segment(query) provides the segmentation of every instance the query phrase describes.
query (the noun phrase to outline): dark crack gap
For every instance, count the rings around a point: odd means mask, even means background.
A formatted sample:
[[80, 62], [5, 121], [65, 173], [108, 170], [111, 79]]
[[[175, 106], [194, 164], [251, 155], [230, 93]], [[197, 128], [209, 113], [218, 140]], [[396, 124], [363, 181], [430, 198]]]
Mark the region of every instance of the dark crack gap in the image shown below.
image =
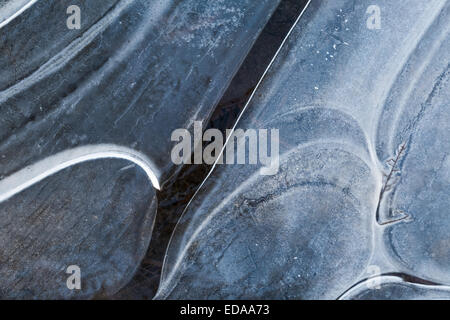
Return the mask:
[[[161, 268], [170, 237], [183, 210], [210, 170], [210, 165], [185, 165], [166, 184], [163, 191], [158, 194], [158, 211], [151, 241], [147, 252], [136, 274], [129, 283], [111, 298], [116, 299], [152, 299], [158, 288], [161, 272]], [[209, 128], [215, 128], [224, 132], [227, 128], [232, 128], [254, 89], [291, 28], [306, 5], [308, 0], [282, 0], [258, 38], [215, 109], [205, 130]]]

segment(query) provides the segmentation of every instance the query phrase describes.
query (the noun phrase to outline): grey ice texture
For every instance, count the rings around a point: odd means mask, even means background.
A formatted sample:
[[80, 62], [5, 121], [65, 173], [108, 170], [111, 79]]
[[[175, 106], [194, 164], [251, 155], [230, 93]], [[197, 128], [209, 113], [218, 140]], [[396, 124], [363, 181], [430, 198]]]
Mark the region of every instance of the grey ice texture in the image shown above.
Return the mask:
[[[341, 297], [357, 284], [371, 278], [373, 267], [380, 269], [380, 276], [393, 273], [407, 275], [405, 280], [384, 284], [379, 291], [362, 290], [355, 298], [449, 298], [450, 272], [450, 111], [449, 104], [450, 1], [326, 0], [311, 2], [290, 35], [237, 124], [242, 129], [280, 129], [280, 171], [274, 176], [261, 176], [257, 165], [217, 165], [191, 202], [177, 225], [166, 255], [158, 298], [243, 299], [335, 299]], [[381, 9], [381, 29], [367, 29], [368, 7], [375, 4]]]
[[450, 300], [450, 287], [430, 284], [416, 283], [412, 283], [401, 277], [393, 275], [386, 275], [384, 276], [378, 276], [362, 282], [344, 294], [340, 299], [347, 300], [428, 300]]
[[[190, 128], [194, 121], [206, 121], [229, 82], [279, 1], [223, 0], [107, 0], [73, 1], [59, 0], [55, 1], [0, 1], [0, 23], [9, 21], [0, 28], [0, 183], [15, 173], [49, 157], [77, 147], [105, 144], [127, 147], [141, 153], [151, 159], [161, 183], [176, 170], [170, 160], [171, 132], [178, 128]], [[126, 284], [133, 275], [148, 247], [156, 211], [155, 192], [142, 170], [128, 161], [104, 159], [74, 165], [50, 176], [0, 204], [0, 298], [89, 298], [110, 296]], [[66, 267], [77, 264], [81, 268], [82, 290], [69, 290], [66, 286]], [[68, 30], [66, 9], [71, 5], [78, 5], [81, 10], [81, 30]], [[22, 8], [26, 8], [13, 19], [8, 19]]]

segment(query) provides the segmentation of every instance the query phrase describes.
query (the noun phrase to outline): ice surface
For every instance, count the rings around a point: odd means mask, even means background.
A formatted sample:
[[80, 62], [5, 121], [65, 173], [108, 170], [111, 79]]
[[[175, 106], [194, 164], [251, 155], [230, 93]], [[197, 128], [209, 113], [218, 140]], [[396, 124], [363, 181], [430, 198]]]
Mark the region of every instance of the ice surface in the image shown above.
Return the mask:
[[119, 1], [105, 1], [80, 4], [83, 19], [82, 30], [67, 30], [65, 9], [76, 2], [60, 1], [52, 5], [47, 2], [38, 2], [21, 16], [3, 28], [0, 47], [5, 53], [0, 60], [1, 79], [0, 106], [4, 125], [0, 129], [1, 175], [6, 176], [36, 161], [61, 151], [85, 144], [110, 143], [131, 147], [142, 152], [155, 163], [160, 172], [160, 179], [164, 180], [174, 168], [169, 159], [172, 143], [170, 139], [172, 131], [179, 128], [190, 128], [195, 120], [206, 120], [217, 101], [259, 32], [278, 2], [265, 0], [257, 6], [253, 1], [155, 1], [123, 0]]
[[[2, 246], [0, 253], [0, 293], [3, 298], [38, 298], [42, 299], [103, 297], [113, 294], [131, 278], [146, 251], [150, 238], [156, 206], [156, 198], [154, 190], [143, 171], [123, 160], [97, 160], [63, 170], [26, 190], [0, 205], [0, 242]], [[69, 265], [78, 265], [81, 270], [82, 290], [68, 290], [66, 283], [67, 277], [66, 270]]]
[[[176, 170], [170, 159], [172, 130], [180, 128], [190, 128], [194, 121], [206, 121], [247, 52], [277, 5], [279, 1], [223, 0], [186, 0], [180, 1], [138, 0], [71, 1], [62, 0], [29, 2], [0, 1], [1, 38], [0, 44], [0, 190], [8, 195], [0, 210], [0, 296], [5, 298], [39, 298], [78, 297], [87, 298], [113, 294], [130, 279], [147, 248], [156, 211], [155, 193], [148, 178], [141, 169], [151, 167], [160, 184]], [[87, 147], [98, 154], [98, 146], [109, 145], [131, 149], [139, 157], [149, 159], [141, 168], [128, 161], [106, 159], [74, 164], [54, 174], [55, 156], [72, 154], [80, 147]], [[68, 264], [80, 265], [83, 289], [79, 292], [69, 290], [66, 286]], [[78, 5], [81, 10], [81, 29], [67, 29], [68, 5]], [[8, 189], [17, 186], [10, 181], [24, 178], [28, 174], [35, 184], [19, 193], [10, 193]], [[37, 162], [42, 170], [35, 175]], [[93, 160], [87, 154], [85, 160]]]
[[[261, 176], [256, 165], [217, 165], [187, 208], [175, 231], [166, 256], [158, 298], [287, 298], [326, 299], [338, 298], [351, 287], [371, 276], [371, 269], [383, 274], [397, 272], [422, 279], [425, 283], [418, 294], [413, 284], [397, 295], [405, 297], [436, 297], [434, 285], [450, 285], [449, 136], [449, 19], [450, 1], [378, 1], [381, 11], [381, 29], [367, 29], [367, 9], [373, 1], [312, 1], [254, 94], [236, 127], [244, 129], [280, 129], [280, 170], [276, 176]], [[394, 283], [372, 296], [388, 295]]]
[[399, 276], [390, 275], [392, 276], [379, 276], [363, 282], [354, 287], [341, 298], [348, 300], [413, 300], [450, 300], [450, 287], [446, 286], [441, 286], [430, 284], [425, 284], [410, 282]]

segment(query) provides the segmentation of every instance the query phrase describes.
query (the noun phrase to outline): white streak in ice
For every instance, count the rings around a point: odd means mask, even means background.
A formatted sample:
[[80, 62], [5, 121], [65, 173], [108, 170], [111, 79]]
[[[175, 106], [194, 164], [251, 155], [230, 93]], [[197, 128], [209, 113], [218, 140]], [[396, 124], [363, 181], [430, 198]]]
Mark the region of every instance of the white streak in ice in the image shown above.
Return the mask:
[[8, 24], [17, 17], [30, 7], [39, 0], [31, 0], [25, 4], [13, 14], [9, 17], [3, 21], [0, 22], [0, 29], [4, 27], [4, 26]]
[[101, 144], [99, 145], [88, 145], [63, 151], [39, 161], [16, 172], [0, 181], [0, 203], [5, 201], [24, 190], [50, 176], [64, 169], [77, 164], [88, 161], [111, 158], [116, 159], [122, 159], [130, 161], [142, 168], [155, 188], [160, 190], [160, 185], [157, 177], [158, 173], [155, 169], [154, 165], [148, 157], [137, 151], [125, 147], [109, 144]]

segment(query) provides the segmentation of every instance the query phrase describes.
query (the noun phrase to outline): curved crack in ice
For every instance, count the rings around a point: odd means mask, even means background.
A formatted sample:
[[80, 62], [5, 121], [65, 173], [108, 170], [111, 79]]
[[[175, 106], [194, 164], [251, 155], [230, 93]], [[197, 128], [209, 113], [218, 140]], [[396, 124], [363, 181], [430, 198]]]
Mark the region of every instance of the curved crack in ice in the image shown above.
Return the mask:
[[[396, 111], [393, 118], [393, 123], [392, 127], [394, 128], [398, 127], [402, 113], [407, 106], [408, 100], [411, 99], [412, 94], [417, 87], [417, 84], [421, 81], [421, 77], [430, 65], [432, 60], [435, 56], [438, 51], [442, 49], [442, 45], [448, 36], [450, 32], [450, 25], [439, 35], [438, 39], [428, 51], [426, 58], [421, 61], [418, 68], [414, 70], [414, 75], [412, 81], [409, 82], [406, 89], [403, 93], [398, 104]], [[391, 135], [388, 141], [388, 148], [387, 150], [391, 151], [394, 147], [393, 136]], [[436, 84], [440, 81], [437, 79]]]
[[[173, 232], [169, 240], [163, 261], [162, 274], [168, 267], [168, 252], [170, 247], [174, 241], [174, 234], [179, 223], [185, 216], [191, 204], [205, 184], [205, 183], [211, 175], [222, 156], [232, 134], [236, 128], [247, 108], [253, 100], [256, 92], [262, 83], [288, 39], [309, 6], [312, 0], [308, 0], [308, 1], [293, 24], [281, 43], [278, 49], [267, 66], [255, 87], [253, 89], [246, 103], [232, 126], [230, 135], [226, 138], [225, 142], [210, 170], [185, 207]], [[158, 289], [153, 299], [161, 299], [165, 296], [169, 295], [175, 285], [170, 285], [171, 281], [176, 277], [175, 272], [181, 264], [182, 259], [187, 249], [185, 249], [178, 257], [165, 279], [161, 276]], [[220, 204], [222, 204], [233, 197], [237, 192], [248, 184], [250, 180], [248, 180], [241, 186], [237, 190], [226, 197]], [[195, 236], [209, 221], [210, 217], [204, 221], [203, 221], [193, 234], [191, 241]], [[217, 212], [218, 207], [213, 211]], [[190, 246], [187, 244], [186, 248]]]
[[336, 300], [344, 300], [351, 299], [352, 296], [356, 296], [363, 289], [371, 289], [370, 283], [376, 280], [379, 282], [379, 285], [386, 284], [393, 284], [397, 283], [410, 284], [427, 289], [429, 288], [450, 290], [450, 287], [449, 287], [440, 283], [435, 282], [424, 279], [411, 275], [399, 272], [392, 272], [365, 278], [359, 281], [343, 292]]
[[0, 22], [0, 29], [7, 25], [26, 10], [36, 3], [39, 0], [30, 0], [16, 11], [10, 16], [4, 20]]
[[18, 82], [0, 92], [0, 103], [3, 103], [12, 97], [20, 93], [53, 74], [59, 71], [67, 65], [99, 36], [133, 3], [127, 0], [117, 2], [115, 5], [108, 13], [81, 35], [75, 39], [58, 53], [43, 64], [35, 71]]
[[[232, 192], [221, 200], [203, 221], [191, 231], [191, 234], [185, 231], [185, 234], [190, 234], [187, 236], [188, 240], [184, 243], [183, 248], [170, 268], [166, 279], [161, 279], [159, 287], [154, 299], [166, 299], [172, 291], [178, 281], [176, 273], [181, 267], [183, 259], [186, 255], [197, 237], [206, 227], [215, 216], [220, 213], [227, 203], [231, 202], [232, 199], [237, 197], [239, 194], [243, 194], [243, 190], [249, 189], [253, 185], [255, 185], [257, 180], [261, 176], [259, 171], [256, 171], [242, 183]], [[356, 154], [351, 152], [350, 148], [346, 148], [346, 145], [351, 146], [345, 142], [331, 139], [326, 142], [317, 142], [305, 143], [281, 155], [280, 156], [280, 163], [300, 149], [302, 149], [316, 145], [325, 144], [338, 145], [344, 150], [350, 153], [367, 165], [370, 170], [372, 175], [376, 174], [377, 170], [370, 166], [371, 163], [368, 158]], [[184, 216], [190, 203], [185, 208], [179, 221], [183, 219]], [[178, 223], [172, 234], [170, 241], [172, 243], [175, 232], [179, 223]], [[167, 266], [168, 264], [167, 251], [163, 262]], [[206, 178], [196, 192], [197, 193], [201, 189], [206, 180]], [[352, 200], [356, 200], [357, 205], [360, 205], [354, 197]], [[195, 198], [193, 196], [190, 201]], [[296, 187], [293, 185], [289, 187]]]
[[151, 160], [143, 154], [135, 150], [126, 147], [109, 144], [101, 144], [97, 145], [88, 145], [63, 151], [39, 161], [16, 172], [0, 181], [0, 203], [5, 201], [24, 190], [50, 176], [66, 168], [83, 162], [102, 159], [123, 159], [132, 162], [142, 168], [155, 188], [160, 191], [160, 186], [158, 178], [159, 174]]

